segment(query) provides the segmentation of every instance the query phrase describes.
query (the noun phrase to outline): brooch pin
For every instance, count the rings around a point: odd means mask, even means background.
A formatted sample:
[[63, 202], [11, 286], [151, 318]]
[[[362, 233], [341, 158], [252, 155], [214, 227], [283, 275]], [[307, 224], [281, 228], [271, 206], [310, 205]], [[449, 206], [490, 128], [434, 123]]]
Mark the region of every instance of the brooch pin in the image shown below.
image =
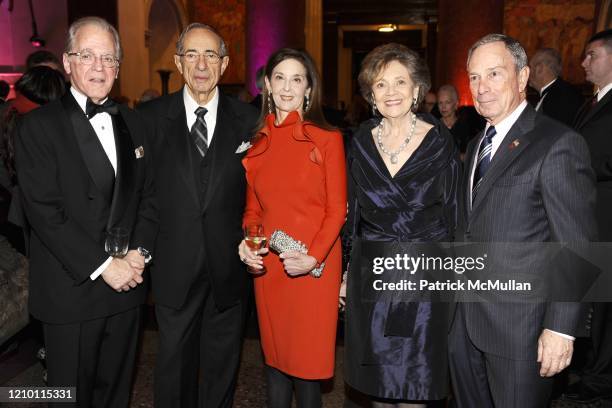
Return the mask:
[[513, 140], [509, 146], [510, 151], [511, 150], [519, 146], [520, 144], [519, 140], [517, 139]]
[[139, 147], [135, 149], [135, 153], [136, 159], [140, 159], [140, 158], [144, 157], [144, 150], [143, 146], [139, 146]]
[[235, 152], [237, 154], [243, 153], [251, 147], [252, 147], [251, 143], [248, 141], [243, 141], [238, 147]]

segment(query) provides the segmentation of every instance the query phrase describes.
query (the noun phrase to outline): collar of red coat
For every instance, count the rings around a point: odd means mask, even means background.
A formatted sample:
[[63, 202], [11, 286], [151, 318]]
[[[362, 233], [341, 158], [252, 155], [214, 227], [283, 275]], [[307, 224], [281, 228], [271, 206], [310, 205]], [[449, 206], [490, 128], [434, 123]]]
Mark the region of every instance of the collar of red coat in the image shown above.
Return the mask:
[[274, 114], [268, 114], [265, 119], [266, 125], [261, 129], [257, 133], [253, 140], [253, 146], [249, 149], [245, 158], [257, 156], [265, 152], [269, 148], [271, 128], [278, 127], [293, 126], [292, 136], [295, 140], [309, 142], [314, 144], [315, 151], [319, 152], [317, 137], [312, 131], [308, 131], [312, 128], [317, 128], [317, 126], [307, 121], [302, 121], [298, 111], [294, 111], [289, 113], [283, 122], [279, 125], [274, 124], [276, 118]]

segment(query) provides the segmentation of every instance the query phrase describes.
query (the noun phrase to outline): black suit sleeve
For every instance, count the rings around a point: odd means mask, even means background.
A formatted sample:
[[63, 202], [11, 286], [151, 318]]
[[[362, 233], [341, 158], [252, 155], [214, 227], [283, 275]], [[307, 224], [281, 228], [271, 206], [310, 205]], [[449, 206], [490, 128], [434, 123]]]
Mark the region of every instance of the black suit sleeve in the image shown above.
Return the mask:
[[[136, 222], [133, 230], [131, 242], [132, 248], [142, 247], [148, 250], [154, 257], [153, 251], [158, 230], [159, 219], [157, 199], [155, 190], [154, 161], [152, 145], [146, 137], [150, 132], [144, 132], [143, 137], [143, 142], [145, 166], [145, 178], [140, 200]], [[144, 130], [144, 121], [140, 121], [143, 125], [138, 128]], [[135, 114], [137, 120], [141, 120], [140, 116]]]
[[[554, 241], [565, 243], [591, 242], [596, 240], [596, 226], [594, 217], [595, 199], [595, 188], [594, 175], [590, 165], [588, 149], [584, 141], [577, 133], [568, 132], [553, 145], [544, 159], [541, 170], [541, 182], [543, 199]], [[544, 328], [574, 336], [581, 314], [580, 304], [567, 302], [553, 302], [549, 304], [545, 317]]]
[[53, 147], [52, 135], [46, 132], [42, 122], [25, 119], [20, 127], [15, 143], [15, 151], [18, 179], [22, 196], [23, 205], [33, 233], [37, 234], [50, 251], [62, 264], [71, 278], [78, 284], [84, 282], [108, 258], [103, 247], [90, 236], [80, 225], [70, 218], [65, 208], [64, 197], [58, 180], [59, 174], [57, 160], [70, 160], [70, 158], [60, 158]]

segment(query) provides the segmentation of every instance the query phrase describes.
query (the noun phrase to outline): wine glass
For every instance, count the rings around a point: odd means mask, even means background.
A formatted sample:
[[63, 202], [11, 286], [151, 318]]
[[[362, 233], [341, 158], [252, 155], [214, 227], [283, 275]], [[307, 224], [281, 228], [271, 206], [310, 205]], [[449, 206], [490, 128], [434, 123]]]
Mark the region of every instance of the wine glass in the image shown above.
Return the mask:
[[266, 247], [267, 238], [264, 233], [264, 227], [260, 224], [249, 224], [244, 227], [244, 236], [245, 242], [249, 248], [253, 251], [257, 253], [259, 249]]
[[125, 256], [128, 252], [129, 238], [129, 232], [126, 228], [118, 227], [107, 229], [105, 244], [105, 250], [109, 256], [116, 257], [120, 258]]

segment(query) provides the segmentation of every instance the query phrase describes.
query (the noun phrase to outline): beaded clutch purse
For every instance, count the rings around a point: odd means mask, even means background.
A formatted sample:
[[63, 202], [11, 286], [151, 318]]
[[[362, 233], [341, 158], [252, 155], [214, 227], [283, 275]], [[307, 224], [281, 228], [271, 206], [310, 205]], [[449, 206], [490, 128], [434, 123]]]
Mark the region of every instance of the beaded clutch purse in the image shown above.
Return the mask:
[[[275, 230], [270, 237], [269, 246], [270, 248], [279, 254], [288, 251], [296, 251], [307, 255], [308, 250], [305, 244], [300, 241], [296, 240], [282, 230]], [[322, 274], [325, 263], [323, 262], [320, 266], [313, 269], [310, 273], [312, 276], [317, 278], [321, 276]]]

